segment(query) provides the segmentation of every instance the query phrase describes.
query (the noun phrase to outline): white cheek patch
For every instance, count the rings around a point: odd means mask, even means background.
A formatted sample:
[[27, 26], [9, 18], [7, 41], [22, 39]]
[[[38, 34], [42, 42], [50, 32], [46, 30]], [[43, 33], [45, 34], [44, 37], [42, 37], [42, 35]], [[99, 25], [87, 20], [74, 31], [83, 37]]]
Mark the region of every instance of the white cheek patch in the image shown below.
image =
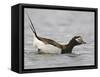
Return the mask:
[[78, 39], [74, 39], [79, 43], [82, 43], [82, 39], [80, 38], [76, 38]]

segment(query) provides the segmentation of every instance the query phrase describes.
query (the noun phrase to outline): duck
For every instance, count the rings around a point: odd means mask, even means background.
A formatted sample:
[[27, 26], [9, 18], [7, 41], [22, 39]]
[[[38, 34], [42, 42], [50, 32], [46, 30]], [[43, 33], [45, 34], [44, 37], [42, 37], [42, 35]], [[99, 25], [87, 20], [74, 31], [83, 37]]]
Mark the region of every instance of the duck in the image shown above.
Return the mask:
[[30, 29], [31, 29], [33, 33], [32, 32], [33, 36], [33, 47], [36, 48], [38, 53], [42, 53], [46, 54], [47, 52], [47, 54], [54, 53], [52, 54], [56, 53], [61, 54], [72, 53], [72, 51], [74, 47], [82, 44], [86, 44], [85, 40], [84, 42], [81, 36], [75, 36], [67, 43], [69, 44], [61, 44], [57, 42], [56, 41], [51, 39], [45, 38], [38, 36], [33, 24], [31, 20], [31, 19], [27, 13], [28, 18], [30, 22]]

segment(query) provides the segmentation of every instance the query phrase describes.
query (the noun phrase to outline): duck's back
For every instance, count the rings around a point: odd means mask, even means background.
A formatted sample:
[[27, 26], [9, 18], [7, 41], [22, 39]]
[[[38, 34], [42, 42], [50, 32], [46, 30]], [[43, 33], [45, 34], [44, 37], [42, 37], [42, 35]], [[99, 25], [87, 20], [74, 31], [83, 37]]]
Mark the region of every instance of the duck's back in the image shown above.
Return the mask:
[[62, 48], [62, 45], [53, 40], [46, 38], [39, 37], [39, 40], [44, 42], [46, 44], [50, 44], [56, 47], [61, 48]]

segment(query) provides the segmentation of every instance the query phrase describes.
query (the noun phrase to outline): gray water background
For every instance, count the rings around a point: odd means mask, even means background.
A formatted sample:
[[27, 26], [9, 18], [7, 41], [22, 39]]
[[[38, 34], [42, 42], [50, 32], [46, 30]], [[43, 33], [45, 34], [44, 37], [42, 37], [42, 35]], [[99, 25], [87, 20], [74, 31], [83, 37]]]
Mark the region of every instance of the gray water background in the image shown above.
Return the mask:
[[[75, 11], [60, 10], [36, 9], [25, 8], [24, 11], [24, 69], [29, 69], [44, 68], [61, 67], [79, 66], [80, 66], [94, 65], [94, 12]], [[26, 12], [28, 13], [34, 25], [38, 35], [42, 37], [43, 37], [55, 40], [60, 43], [65, 44], [67, 44], [74, 36], [78, 35], [82, 36], [83, 40], [87, 42], [87, 44], [82, 45], [74, 47], [73, 52], [72, 54], [37, 54], [37, 50], [33, 47], [33, 41], [32, 32], [29, 26], [30, 24], [29, 20], [27, 16]]]

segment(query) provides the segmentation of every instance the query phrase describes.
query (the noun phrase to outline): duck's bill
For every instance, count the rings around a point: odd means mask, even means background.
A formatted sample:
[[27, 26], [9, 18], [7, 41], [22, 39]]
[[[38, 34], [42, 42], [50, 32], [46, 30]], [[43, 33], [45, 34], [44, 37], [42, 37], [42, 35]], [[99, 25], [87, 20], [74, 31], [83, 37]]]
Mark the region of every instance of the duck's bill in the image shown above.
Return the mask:
[[86, 42], [82, 41], [82, 44], [86, 44]]

